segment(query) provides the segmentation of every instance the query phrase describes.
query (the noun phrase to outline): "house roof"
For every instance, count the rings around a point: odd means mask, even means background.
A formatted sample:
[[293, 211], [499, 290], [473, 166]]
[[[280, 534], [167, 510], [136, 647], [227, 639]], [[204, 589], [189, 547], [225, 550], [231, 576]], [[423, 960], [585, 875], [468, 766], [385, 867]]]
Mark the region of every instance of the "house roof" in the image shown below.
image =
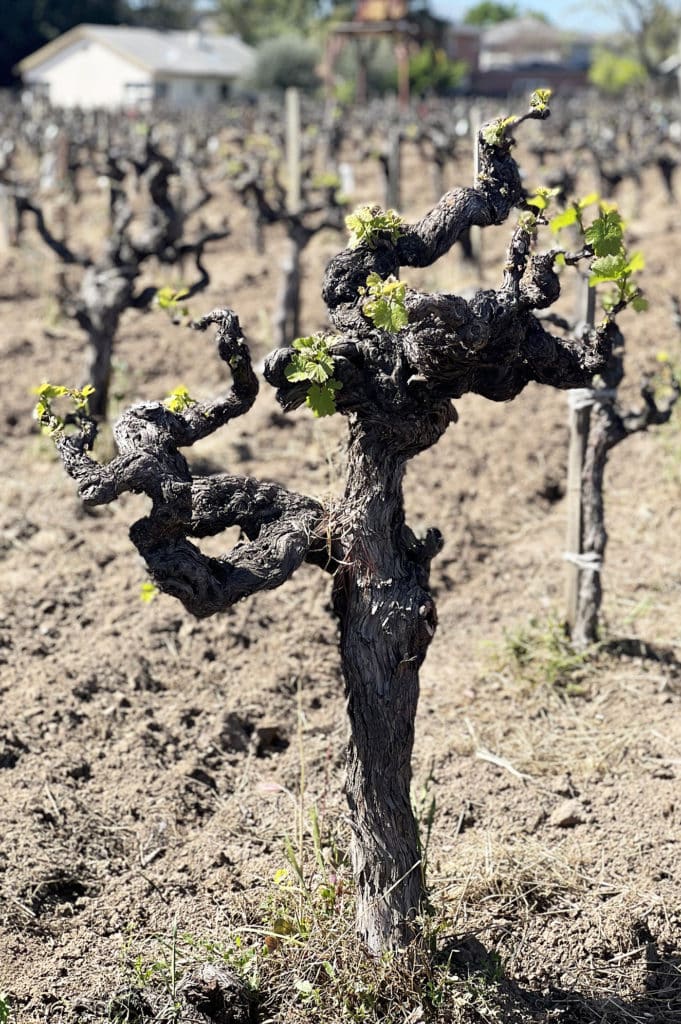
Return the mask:
[[540, 19], [530, 16], [525, 17], [509, 19], [489, 27], [482, 32], [482, 44], [485, 49], [504, 50], [508, 48], [546, 46], [557, 46], [566, 39], [566, 32]]
[[22, 60], [16, 67], [22, 74], [39, 68], [41, 64], [57, 55], [75, 42], [86, 40], [97, 42], [133, 63], [157, 75], [173, 75], [230, 78], [249, 72], [252, 68], [255, 57], [253, 49], [236, 36], [184, 31], [164, 31], [138, 27], [83, 24], [68, 31]]

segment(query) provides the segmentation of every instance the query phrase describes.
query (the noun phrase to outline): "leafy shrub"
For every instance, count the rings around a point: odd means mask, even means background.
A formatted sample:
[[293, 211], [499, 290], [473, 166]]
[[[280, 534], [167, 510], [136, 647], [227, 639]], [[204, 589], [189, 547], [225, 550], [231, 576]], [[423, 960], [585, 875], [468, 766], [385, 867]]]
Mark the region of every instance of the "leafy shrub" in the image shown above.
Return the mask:
[[417, 95], [424, 95], [430, 93], [438, 95], [447, 95], [461, 85], [467, 70], [467, 65], [462, 61], [453, 61], [448, 58], [444, 50], [435, 48], [431, 46], [424, 46], [409, 59], [409, 75], [411, 90]]
[[286, 35], [264, 42], [258, 48], [252, 84], [257, 88], [265, 90], [283, 90], [289, 87], [297, 87], [304, 90], [315, 90], [320, 82], [316, 69], [319, 62], [320, 56], [317, 46], [312, 42], [297, 35]]
[[397, 88], [397, 70], [394, 52], [391, 42], [387, 38], [359, 43], [363, 50], [360, 56], [358, 46], [348, 46], [340, 54], [335, 64], [335, 73], [338, 78], [335, 89], [337, 99], [341, 102], [351, 102], [354, 98], [361, 60], [366, 69], [368, 91], [370, 95], [382, 95], [395, 92]]
[[615, 95], [644, 82], [647, 76], [644, 66], [631, 56], [619, 55], [608, 49], [600, 48], [595, 51], [589, 74], [589, 81], [601, 91], [610, 95]]

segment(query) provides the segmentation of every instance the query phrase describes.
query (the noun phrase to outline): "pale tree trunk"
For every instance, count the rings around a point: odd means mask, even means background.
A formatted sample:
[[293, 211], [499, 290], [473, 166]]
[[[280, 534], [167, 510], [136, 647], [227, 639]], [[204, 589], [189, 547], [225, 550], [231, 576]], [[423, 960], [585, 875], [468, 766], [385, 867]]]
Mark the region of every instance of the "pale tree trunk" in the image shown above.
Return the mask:
[[122, 313], [133, 302], [133, 284], [136, 273], [135, 268], [108, 267], [104, 268], [89, 267], [84, 274], [76, 309], [76, 318], [87, 335], [88, 348], [86, 357], [85, 382], [92, 384], [95, 390], [89, 401], [90, 411], [97, 419], [106, 419], [111, 372], [111, 361], [117, 332]]

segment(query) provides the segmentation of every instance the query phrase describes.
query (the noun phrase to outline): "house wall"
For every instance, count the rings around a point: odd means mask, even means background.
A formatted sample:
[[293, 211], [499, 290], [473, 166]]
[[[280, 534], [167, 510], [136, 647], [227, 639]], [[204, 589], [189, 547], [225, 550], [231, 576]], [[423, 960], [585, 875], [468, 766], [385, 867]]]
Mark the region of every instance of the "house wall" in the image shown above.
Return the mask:
[[587, 87], [587, 73], [583, 70], [553, 65], [543, 65], [535, 68], [497, 69], [479, 72], [473, 76], [472, 91], [476, 94], [499, 97], [513, 95], [527, 96], [533, 89], [549, 87], [556, 92], [569, 93]]
[[141, 96], [151, 96], [152, 78], [149, 72], [129, 62], [95, 41], [82, 39], [47, 60], [38, 67], [24, 74], [24, 81], [27, 86], [37, 85], [46, 88], [50, 102], [55, 106], [106, 107], [116, 107], [134, 105]]
[[483, 49], [480, 54], [479, 67], [481, 71], [489, 71], [543, 63], [560, 64], [562, 60], [562, 53], [560, 48], [535, 47], [530, 44], [522, 48], [510, 47], [506, 50], [496, 49]]
[[464, 61], [468, 66], [470, 72], [472, 73], [478, 70], [480, 53], [480, 40], [479, 33], [458, 30], [455, 26], [451, 26], [447, 29], [445, 37], [447, 54], [450, 59]]
[[176, 108], [189, 108], [216, 104], [224, 100], [229, 89], [229, 83], [223, 80], [208, 78], [195, 78], [167, 77], [157, 76], [154, 97], [163, 103]]

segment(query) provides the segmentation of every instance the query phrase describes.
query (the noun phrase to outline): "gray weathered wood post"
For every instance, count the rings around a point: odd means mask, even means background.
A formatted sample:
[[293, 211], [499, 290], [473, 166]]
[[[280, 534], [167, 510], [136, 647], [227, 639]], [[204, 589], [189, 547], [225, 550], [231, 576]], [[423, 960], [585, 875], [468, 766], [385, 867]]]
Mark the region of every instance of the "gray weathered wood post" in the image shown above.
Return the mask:
[[286, 90], [285, 97], [286, 127], [285, 136], [285, 142], [287, 173], [287, 208], [290, 213], [296, 213], [300, 209], [301, 201], [301, 134], [300, 111], [300, 95], [297, 88], [290, 87]]
[[398, 122], [393, 128], [390, 135], [387, 157], [386, 192], [386, 208], [400, 211], [401, 203], [401, 130]]
[[[567, 495], [566, 561], [567, 565], [566, 594], [566, 625], [571, 635], [576, 622], [581, 572], [579, 558], [582, 551], [582, 486], [584, 462], [589, 431], [591, 406], [587, 403], [579, 403], [581, 389], [568, 390], [569, 418], [569, 441]], [[587, 275], [578, 275], [576, 320], [593, 325], [595, 306], [595, 289], [589, 286]]]

